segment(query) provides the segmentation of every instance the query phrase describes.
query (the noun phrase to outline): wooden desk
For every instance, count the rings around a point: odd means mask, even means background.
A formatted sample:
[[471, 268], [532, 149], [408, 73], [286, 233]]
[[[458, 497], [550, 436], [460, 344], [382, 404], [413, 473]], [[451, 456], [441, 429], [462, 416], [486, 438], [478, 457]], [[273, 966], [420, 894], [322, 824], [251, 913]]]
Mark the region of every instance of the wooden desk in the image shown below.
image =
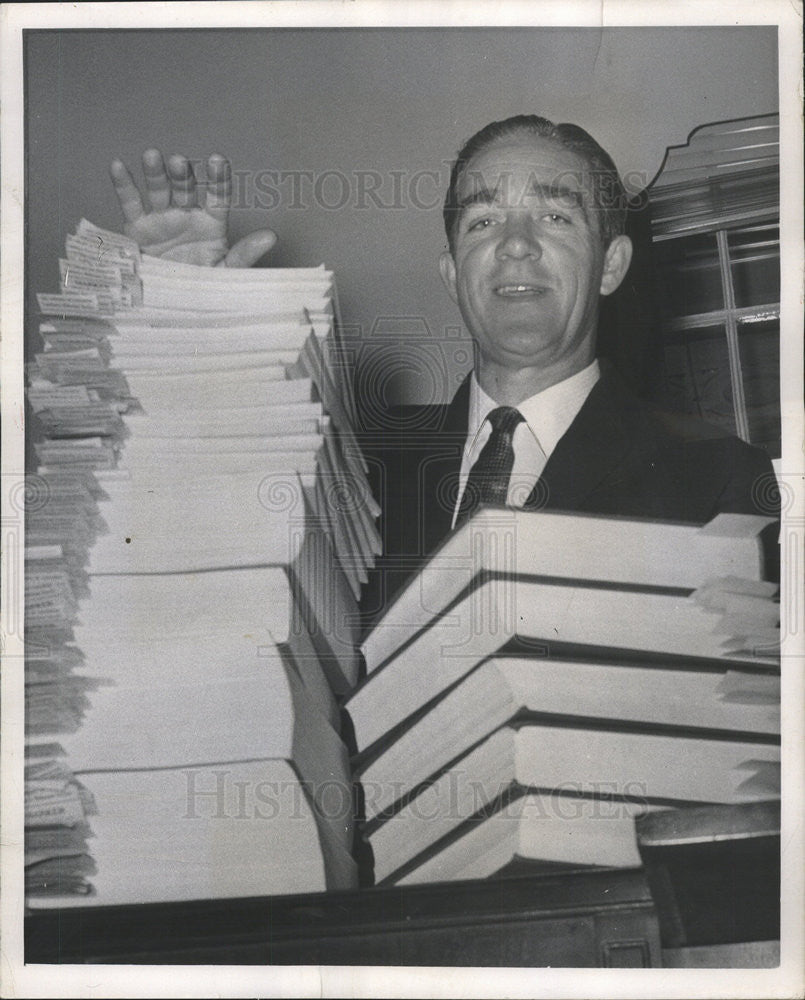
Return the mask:
[[560, 967], [644, 967], [661, 965], [659, 925], [642, 869], [565, 871], [484, 881], [422, 886], [380, 888], [312, 895], [39, 911], [26, 917], [26, 963], [249, 964]]

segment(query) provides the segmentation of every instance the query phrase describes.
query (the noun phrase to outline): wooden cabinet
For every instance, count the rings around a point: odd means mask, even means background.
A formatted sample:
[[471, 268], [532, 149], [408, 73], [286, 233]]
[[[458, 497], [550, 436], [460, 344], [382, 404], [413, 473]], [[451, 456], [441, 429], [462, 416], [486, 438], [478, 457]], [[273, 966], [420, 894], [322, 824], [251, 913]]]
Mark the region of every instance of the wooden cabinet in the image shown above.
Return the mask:
[[779, 339], [780, 335], [779, 129], [776, 115], [702, 126], [693, 132], [687, 146], [670, 147], [662, 169], [648, 191], [654, 259], [654, 305], [660, 340], [662, 374], [656, 401], [666, 409], [694, 415], [767, 450], [772, 458], [780, 457]]

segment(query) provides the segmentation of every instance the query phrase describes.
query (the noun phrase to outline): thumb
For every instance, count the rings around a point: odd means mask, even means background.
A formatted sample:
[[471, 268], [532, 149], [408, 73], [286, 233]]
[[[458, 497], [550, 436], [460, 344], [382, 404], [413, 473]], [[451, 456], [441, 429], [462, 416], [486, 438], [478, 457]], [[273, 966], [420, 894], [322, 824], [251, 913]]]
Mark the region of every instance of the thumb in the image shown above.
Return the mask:
[[229, 250], [224, 259], [219, 265], [234, 268], [240, 268], [251, 267], [276, 244], [277, 240], [276, 234], [270, 230], [259, 230], [249, 234], [240, 240]]

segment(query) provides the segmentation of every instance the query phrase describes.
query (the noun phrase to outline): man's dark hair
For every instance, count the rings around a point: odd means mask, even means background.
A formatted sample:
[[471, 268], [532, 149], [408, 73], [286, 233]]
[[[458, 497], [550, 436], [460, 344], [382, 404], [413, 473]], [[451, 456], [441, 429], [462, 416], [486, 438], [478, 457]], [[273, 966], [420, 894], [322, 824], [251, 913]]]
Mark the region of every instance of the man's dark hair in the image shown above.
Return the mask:
[[537, 115], [519, 115], [488, 124], [469, 139], [460, 150], [452, 168], [443, 210], [444, 223], [451, 254], [455, 249], [455, 232], [460, 210], [457, 200], [458, 185], [471, 159], [498, 140], [511, 138], [524, 134], [552, 140], [575, 153], [587, 162], [591, 179], [593, 201], [599, 221], [599, 230], [605, 247], [617, 236], [625, 231], [627, 196], [612, 158], [587, 131], [576, 125], [568, 123], [556, 124]]

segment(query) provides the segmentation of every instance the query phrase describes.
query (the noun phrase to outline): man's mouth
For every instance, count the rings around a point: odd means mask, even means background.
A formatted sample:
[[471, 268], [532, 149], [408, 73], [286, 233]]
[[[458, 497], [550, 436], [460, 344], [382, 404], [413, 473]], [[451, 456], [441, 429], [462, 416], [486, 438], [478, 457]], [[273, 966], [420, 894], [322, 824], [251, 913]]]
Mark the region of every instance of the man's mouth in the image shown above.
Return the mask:
[[497, 296], [505, 298], [518, 298], [539, 297], [547, 293], [547, 287], [539, 285], [524, 283], [512, 283], [500, 285], [495, 287], [494, 291]]

